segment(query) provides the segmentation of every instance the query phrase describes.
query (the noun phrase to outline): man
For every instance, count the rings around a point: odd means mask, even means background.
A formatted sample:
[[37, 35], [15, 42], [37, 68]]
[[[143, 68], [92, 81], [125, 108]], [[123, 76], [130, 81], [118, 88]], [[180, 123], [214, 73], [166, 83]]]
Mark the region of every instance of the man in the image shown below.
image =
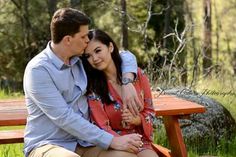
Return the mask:
[[[136, 152], [142, 143], [140, 135], [134, 134], [118, 137], [116, 137], [100, 129], [89, 122], [89, 118], [87, 101], [84, 95], [86, 91], [87, 81], [83, 66], [79, 57], [83, 52], [89, 41], [87, 36], [89, 20], [87, 16], [77, 10], [69, 8], [65, 8], [57, 10], [52, 19], [50, 28], [52, 41], [48, 43], [46, 48], [29, 62], [25, 70], [24, 79], [24, 87], [25, 97], [28, 113], [27, 123], [25, 133], [25, 143], [24, 152], [26, 157], [49, 157], [53, 156], [57, 157], [102, 156], [125, 156], [136, 156], [133, 154], [124, 151], [129, 151]], [[141, 105], [137, 107], [134, 103], [140, 103], [137, 97], [131, 95], [128, 93], [134, 93], [133, 87], [129, 82], [130, 79], [124, 78], [123, 92], [126, 91], [124, 100], [134, 113]], [[124, 67], [122, 72], [135, 72], [137, 68], [135, 59], [132, 59], [131, 53], [120, 53], [125, 63], [132, 62]], [[131, 73], [125, 74], [125, 77], [133, 78]], [[92, 147], [92, 143], [100, 147]], [[99, 148], [107, 149], [112, 148], [106, 151]], [[115, 151], [117, 150], [125, 150], [123, 151]]]

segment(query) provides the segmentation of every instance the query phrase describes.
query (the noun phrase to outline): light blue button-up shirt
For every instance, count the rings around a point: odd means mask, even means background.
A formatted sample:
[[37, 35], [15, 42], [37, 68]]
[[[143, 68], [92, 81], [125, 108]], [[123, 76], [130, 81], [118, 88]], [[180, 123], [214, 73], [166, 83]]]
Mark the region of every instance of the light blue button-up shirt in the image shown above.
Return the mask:
[[[113, 136], [105, 131], [100, 129], [89, 122], [88, 106], [86, 97], [84, 95], [86, 91], [87, 81], [86, 75], [81, 60], [77, 57], [73, 57], [70, 61], [70, 66], [64, 64], [52, 51], [50, 47], [50, 41], [46, 48], [29, 62], [25, 70], [24, 79], [24, 88], [26, 104], [28, 112], [27, 122], [25, 131], [24, 144], [25, 142], [24, 151], [26, 157], [32, 149], [47, 144], [53, 144], [61, 146], [69, 150], [74, 151], [78, 143], [84, 147], [94, 144], [103, 148], [107, 149], [111, 143]], [[122, 52], [121, 55], [123, 62], [122, 68], [124, 72], [136, 72], [137, 70], [136, 58], [130, 52]]]

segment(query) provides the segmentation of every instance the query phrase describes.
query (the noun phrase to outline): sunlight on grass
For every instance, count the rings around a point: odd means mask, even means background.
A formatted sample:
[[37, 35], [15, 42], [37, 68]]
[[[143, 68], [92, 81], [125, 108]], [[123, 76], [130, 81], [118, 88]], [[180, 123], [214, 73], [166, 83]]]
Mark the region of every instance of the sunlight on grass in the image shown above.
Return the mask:
[[221, 103], [231, 114], [234, 118], [235, 120], [236, 118], [236, 79], [234, 78], [223, 78], [225, 77], [219, 78], [214, 78], [214, 77], [210, 79], [206, 79], [202, 81], [197, 84], [197, 91], [214, 99]]
[[7, 144], [3, 145], [0, 145], [0, 157], [24, 157], [23, 152], [23, 144]]
[[5, 90], [1, 90], [0, 88], [0, 99], [20, 99], [24, 98], [24, 97], [23, 93], [19, 92], [14, 92], [10, 93], [12, 92], [6, 92]]

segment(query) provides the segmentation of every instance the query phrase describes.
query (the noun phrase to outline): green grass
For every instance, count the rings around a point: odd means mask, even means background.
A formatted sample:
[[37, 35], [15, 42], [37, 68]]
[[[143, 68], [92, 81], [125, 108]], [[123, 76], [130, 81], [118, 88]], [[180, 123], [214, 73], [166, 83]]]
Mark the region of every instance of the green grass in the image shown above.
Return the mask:
[[19, 92], [9, 92], [5, 90], [1, 90], [0, 88], [0, 99], [10, 99], [23, 98], [24, 97], [23, 93]]
[[214, 77], [210, 79], [206, 79], [198, 83], [196, 87], [198, 92], [203, 94], [206, 93], [206, 95], [216, 100], [222, 104], [231, 114], [236, 121], [236, 78], [224, 78], [226, 77], [218, 78], [214, 78]]
[[[188, 144], [190, 145], [186, 145], [189, 157], [209, 156], [226, 157], [235, 157], [236, 151], [236, 136], [230, 141], [226, 141], [228, 140], [223, 139], [216, 145], [218, 146], [212, 145], [210, 144], [213, 143], [209, 140], [210, 141], [205, 141], [206, 145], [206, 148], [202, 149], [200, 149], [197, 143], [199, 142]], [[165, 147], [170, 149], [167, 138], [165, 130], [163, 125], [160, 125], [157, 130], [155, 130], [154, 138], [154, 142]], [[185, 140], [185, 144], [187, 143]]]
[[[234, 119], [236, 120], [236, 78], [223, 75], [219, 75], [222, 77], [215, 77], [204, 79], [198, 82], [195, 86], [195, 90], [199, 93], [205, 94], [210, 97], [221, 103], [231, 114]], [[193, 143], [187, 145], [188, 155], [190, 157], [208, 156], [227, 157], [235, 157], [236, 155], [236, 133], [235, 135], [230, 141], [228, 140], [222, 139], [219, 143], [215, 145], [211, 140], [207, 141], [204, 142], [206, 147], [204, 148], [200, 148], [198, 143], [200, 142], [201, 144], [201, 141], [197, 141]], [[159, 127], [155, 137], [155, 142], [159, 144], [168, 148], [169, 148], [165, 133], [165, 129]], [[187, 141], [184, 142], [187, 143]], [[157, 85], [160, 86], [162, 85]]]
[[[201, 93], [206, 95], [221, 103], [231, 114], [235, 121], [236, 119], [236, 78], [225, 75], [221, 74], [223, 75], [218, 75], [221, 77], [214, 77], [214, 76], [210, 78], [204, 79], [198, 82], [196, 86], [195, 86], [198, 93]], [[192, 145], [188, 147], [188, 152], [190, 157], [193, 157], [201, 155], [211, 155], [221, 157], [235, 157], [236, 153], [236, 132], [235, 135], [229, 142], [229, 140], [221, 139], [221, 141], [215, 146], [210, 143], [214, 143], [210, 141], [206, 143], [207, 149], [203, 150], [199, 150], [197, 145], [192, 144]]]
[[7, 144], [5, 145], [0, 145], [0, 157], [24, 157], [22, 150], [23, 150], [23, 144]]

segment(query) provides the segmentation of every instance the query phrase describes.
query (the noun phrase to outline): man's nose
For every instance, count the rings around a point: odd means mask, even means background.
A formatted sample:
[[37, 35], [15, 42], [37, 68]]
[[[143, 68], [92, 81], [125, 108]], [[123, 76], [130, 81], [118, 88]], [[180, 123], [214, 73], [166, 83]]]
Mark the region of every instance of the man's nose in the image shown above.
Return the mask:
[[88, 35], [85, 40], [87, 44], [88, 44], [90, 40], [89, 41]]

